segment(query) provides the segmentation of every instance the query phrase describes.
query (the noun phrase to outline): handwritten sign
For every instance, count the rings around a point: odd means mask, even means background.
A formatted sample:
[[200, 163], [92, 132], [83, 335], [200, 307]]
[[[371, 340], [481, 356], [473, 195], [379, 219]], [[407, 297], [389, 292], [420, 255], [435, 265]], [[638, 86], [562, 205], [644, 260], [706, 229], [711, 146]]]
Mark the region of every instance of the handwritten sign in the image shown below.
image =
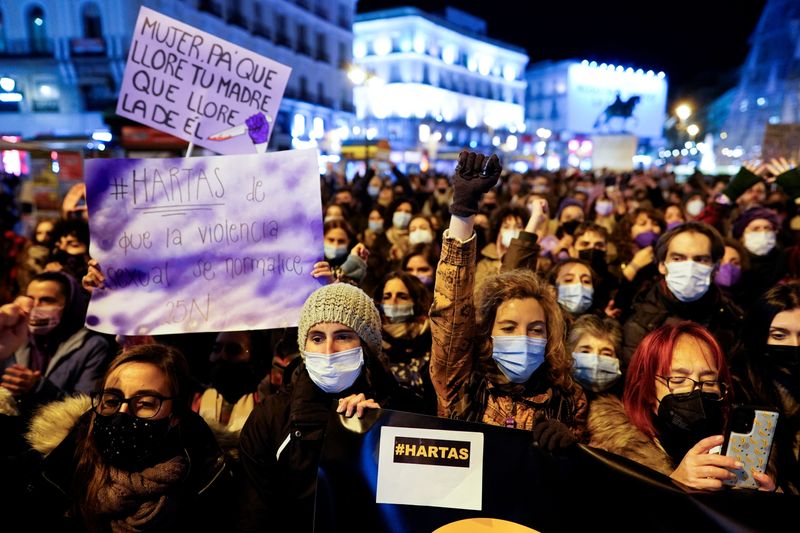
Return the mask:
[[800, 158], [800, 124], [767, 124], [765, 130], [764, 140], [762, 144], [762, 160], [769, 161], [774, 158], [783, 157], [789, 159], [796, 159]]
[[87, 202], [90, 214], [91, 256], [98, 260], [106, 279], [104, 288], [94, 290], [86, 320], [87, 327], [105, 333], [133, 335], [276, 328], [296, 325], [303, 302], [320, 283], [310, 276], [313, 264], [321, 259], [323, 246], [317, 152], [312, 149], [231, 157], [223, 156], [176, 159], [94, 159], [86, 161]]
[[290, 73], [291, 68], [145, 7], [141, 7], [134, 31], [116, 110], [118, 114], [222, 154], [239, 154], [265, 151]]

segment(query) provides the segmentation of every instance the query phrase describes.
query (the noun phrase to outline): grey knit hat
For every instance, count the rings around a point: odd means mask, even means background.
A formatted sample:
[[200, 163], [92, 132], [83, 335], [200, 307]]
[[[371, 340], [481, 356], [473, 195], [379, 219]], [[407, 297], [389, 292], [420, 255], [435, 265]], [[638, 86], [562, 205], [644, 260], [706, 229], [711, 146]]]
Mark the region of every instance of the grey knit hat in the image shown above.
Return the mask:
[[371, 298], [360, 289], [352, 285], [344, 283], [335, 283], [320, 288], [313, 292], [305, 302], [300, 317], [298, 328], [298, 345], [302, 352], [309, 330], [315, 325], [324, 322], [340, 323], [354, 330], [374, 355], [379, 355], [381, 348], [381, 323], [380, 316]]

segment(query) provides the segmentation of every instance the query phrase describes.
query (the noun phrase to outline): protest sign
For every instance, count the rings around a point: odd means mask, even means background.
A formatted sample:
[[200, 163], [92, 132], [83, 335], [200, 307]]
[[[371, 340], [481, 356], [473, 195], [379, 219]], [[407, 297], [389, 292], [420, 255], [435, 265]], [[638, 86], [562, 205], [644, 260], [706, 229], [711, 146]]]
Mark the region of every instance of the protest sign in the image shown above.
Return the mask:
[[[488, 425], [387, 410], [369, 410], [362, 420], [333, 413], [327, 426], [317, 482], [314, 528], [316, 532], [339, 531], [403, 532], [410, 531], [501, 531], [506, 533], [526, 531], [660, 531], [781, 530], [794, 520], [800, 497], [747, 490], [691, 491], [663, 475], [625, 458], [580, 444], [551, 454], [532, 446], [532, 432]], [[442, 448], [462, 448], [477, 435], [482, 435], [482, 457], [475, 456], [470, 448], [470, 466], [482, 467], [480, 507], [436, 505], [459, 491], [442, 488], [443, 472], [467, 469], [461, 463], [441, 463]], [[381, 500], [381, 483], [405, 483], [394, 468], [398, 456], [413, 456], [417, 469], [413, 489], [406, 485], [394, 491], [404, 501], [386, 502]], [[414, 492], [430, 494], [432, 486], [443, 491], [425, 502]], [[385, 449], [386, 434], [390, 436], [393, 445]]]
[[767, 162], [774, 158], [784, 157], [782, 158], [800, 160], [800, 124], [768, 124], [765, 129], [764, 140], [762, 146], [762, 160]]
[[630, 135], [597, 135], [592, 137], [593, 146], [592, 153], [592, 167], [597, 170], [605, 168], [612, 171], [629, 171], [633, 169], [633, 157], [636, 153], [637, 144], [638, 142], [637, 137]]
[[286, 66], [145, 7], [141, 7], [134, 31], [116, 110], [118, 114], [222, 154], [245, 154], [265, 151], [291, 70]]
[[105, 288], [94, 290], [86, 321], [88, 328], [107, 333], [133, 335], [276, 328], [296, 325], [304, 300], [320, 283], [310, 276], [313, 264], [321, 259], [323, 247], [317, 153], [314, 149], [230, 157], [224, 156], [172, 159], [94, 159], [86, 161], [87, 200], [90, 216], [91, 256], [97, 259], [105, 276]]

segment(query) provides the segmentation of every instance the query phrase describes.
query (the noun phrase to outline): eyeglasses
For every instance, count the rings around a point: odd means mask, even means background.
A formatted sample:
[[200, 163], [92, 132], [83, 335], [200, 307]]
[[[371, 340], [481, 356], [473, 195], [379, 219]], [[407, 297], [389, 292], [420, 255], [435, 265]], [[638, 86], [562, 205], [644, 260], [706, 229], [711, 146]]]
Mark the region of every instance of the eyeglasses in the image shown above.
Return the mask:
[[155, 417], [159, 413], [164, 401], [171, 400], [176, 397], [169, 397], [153, 394], [143, 394], [135, 395], [130, 398], [126, 399], [119, 393], [111, 391], [105, 391], [92, 394], [92, 406], [96, 413], [103, 416], [110, 416], [119, 412], [123, 404], [128, 404], [128, 410], [130, 414], [138, 418], [146, 419]]
[[721, 400], [725, 397], [727, 390], [726, 385], [720, 381], [714, 380], [698, 381], [688, 377], [682, 376], [655, 376], [659, 379], [663, 380], [671, 393], [676, 394], [690, 393], [699, 388], [701, 393], [706, 395], [709, 399], [716, 400]]

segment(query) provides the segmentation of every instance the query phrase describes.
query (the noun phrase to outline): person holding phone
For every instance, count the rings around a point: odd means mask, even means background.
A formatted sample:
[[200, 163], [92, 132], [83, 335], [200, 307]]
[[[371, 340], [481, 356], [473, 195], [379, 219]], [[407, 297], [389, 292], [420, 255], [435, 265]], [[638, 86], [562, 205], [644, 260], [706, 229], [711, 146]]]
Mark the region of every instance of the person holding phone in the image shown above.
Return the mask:
[[[723, 432], [731, 403], [731, 375], [722, 350], [710, 332], [696, 323], [685, 321], [665, 325], [648, 334], [639, 345], [629, 367], [622, 402], [613, 406], [606, 404], [603, 416], [592, 416], [589, 421], [590, 445], [627, 457], [666, 475], [688, 487], [701, 490], [720, 490], [724, 482], [737, 477], [732, 471], [744, 466], [735, 459], [714, 453], [724, 442]], [[775, 491], [775, 481], [765, 474], [753, 471], [752, 475], [762, 491]]]
[[734, 385], [737, 399], [745, 403], [776, 408], [780, 416], [776, 431], [773, 458], [778, 474], [777, 482], [784, 492], [800, 495], [800, 389], [800, 281], [773, 286], [752, 306], [743, 326], [744, 350], [740, 351], [734, 360]]

